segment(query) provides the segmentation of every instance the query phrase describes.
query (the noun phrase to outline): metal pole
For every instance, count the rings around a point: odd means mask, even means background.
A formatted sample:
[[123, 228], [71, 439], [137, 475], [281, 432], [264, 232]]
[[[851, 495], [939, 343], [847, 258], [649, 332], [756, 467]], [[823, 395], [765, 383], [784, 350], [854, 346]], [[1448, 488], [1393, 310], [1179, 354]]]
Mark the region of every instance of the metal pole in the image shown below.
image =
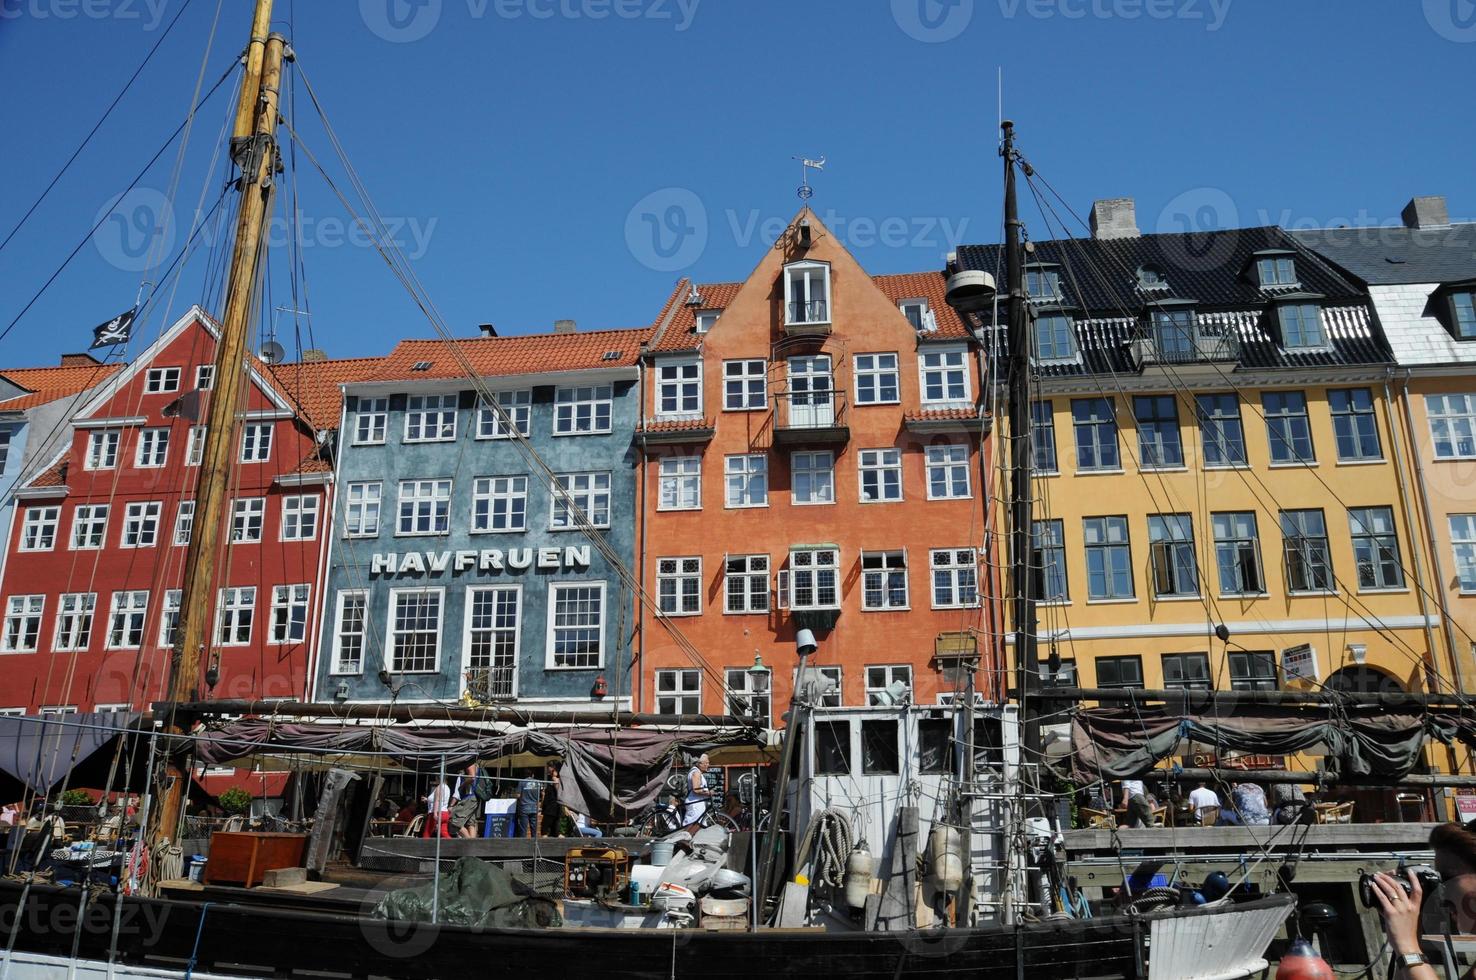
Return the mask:
[[764, 851], [755, 890], [755, 900], [762, 901], [767, 898], [773, 865], [782, 842], [781, 827], [789, 778], [796, 742], [801, 732], [803, 711], [806, 706], [802, 698], [802, 688], [807, 653], [802, 651], [799, 655], [795, 688], [792, 694], [788, 724], [786, 728], [783, 748], [770, 816], [770, 827], [766, 837]]
[[[441, 814], [433, 812], [434, 824], [432, 831], [436, 839], [435, 854], [435, 864], [433, 884], [432, 925], [438, 922], [439, 883], [441, 870]], [[431, 798], [433, 807], [440, 804], [440, 790], [446, 783], [446, 758], [443, 753], [440, 757], [439, 783], [432, 790]], [[449, 807], [449, 786], [446, 803]]]
[[[751, 767], [752, 779], [750, 793], [750, 872], [756, 876], [758, 871], [757, 844], [759, 829], [758, 825], [759, 781], [759, 768], [756, 764]], [[758, 914], [759, 902], [757, 892], [751, 893], [750, 908], [751, 929], [756, 932], [758, 928]]]
[[593, 714], [589, 712], [542, 708], [485, 708], [445, 707], [432, 704], [406, 705], [378, 705], [370, 703], [332, 703], [244, 700], [189, 701], [182, 702], [159, 701], [151, 705], [156, 717], [165, 718], [174, 710], [182, 714], [205, 714], [243, 716], [267, 715], [280, 720], [294, 718], [327, 718], [335, 720], [367, 720], [385, 723], [415, 721], [545, 723], [559, 725], [610, 725], [656, 727], [673, 730], [699, 728], [754, 728], [752, 718], [735, 715], [666, 715], [626, 712]]

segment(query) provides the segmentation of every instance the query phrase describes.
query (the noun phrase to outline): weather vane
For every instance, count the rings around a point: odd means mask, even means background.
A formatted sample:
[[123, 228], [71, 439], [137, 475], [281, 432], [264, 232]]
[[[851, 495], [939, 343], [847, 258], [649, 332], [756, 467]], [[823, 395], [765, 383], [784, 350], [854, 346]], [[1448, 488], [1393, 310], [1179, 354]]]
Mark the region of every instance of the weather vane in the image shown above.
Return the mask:
[[823, 155], [817, 160], [813, 160], [797, 156], [792, 158], [802, 162], [802, 183], [797, 192], [799, 198], [803, 201], [807, 201], [814, 195], [814, 189], [808, 184], [808, 171], [812, 169], [819, 171], [823, 171], [826, 159]]

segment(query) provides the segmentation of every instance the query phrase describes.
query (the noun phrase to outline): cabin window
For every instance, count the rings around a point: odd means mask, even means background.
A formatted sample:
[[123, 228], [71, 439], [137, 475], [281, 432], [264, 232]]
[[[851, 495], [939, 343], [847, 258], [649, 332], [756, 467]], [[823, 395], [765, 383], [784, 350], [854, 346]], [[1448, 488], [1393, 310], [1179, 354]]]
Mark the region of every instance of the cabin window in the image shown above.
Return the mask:
[[842, 721], [821, 721], [816, 724], [815, 731], [816, 762], [815, 767], [816, 775], [851, 775], [851, 723], [847, 720]]
[[919, 769], [923, 774], [944, 774], [951, 771], [953, 758], [952, 747], [954, 724], [951, 718], [923, 718], [918, 721]]
[[867, 665], [866, 670], [866, 703], [871, 706], [904, 703], [910, 699], [912, 688], [912, 667], [908, 665]]
[[900, 770], [900, 759], [898, 741], [898, 722], [893, 719], [865, 719], [861, 723], [862, 772], [865, 775], [897, 775]]
[[840, 707], [843, 703], [842, 668], [838, 666], [811, 667], [816, 683], [816, 695], [815, 704], [824, 707]]

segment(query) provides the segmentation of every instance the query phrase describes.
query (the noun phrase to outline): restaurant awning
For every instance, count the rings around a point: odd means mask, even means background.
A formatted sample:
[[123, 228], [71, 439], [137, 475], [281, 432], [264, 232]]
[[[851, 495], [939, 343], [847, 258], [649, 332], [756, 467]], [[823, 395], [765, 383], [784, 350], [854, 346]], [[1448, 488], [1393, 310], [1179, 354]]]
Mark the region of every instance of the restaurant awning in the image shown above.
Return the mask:
[[139, 737], [140, 712], [114, 712], [43, 716], [28, 715], [0, 716], [0, 798], [18, 798], [27, 790], [46, 795], [65, 782], [71, 788], [122, 789], [125, 770], [141, 770], [145, 763], [139, 751], [146, 745]]

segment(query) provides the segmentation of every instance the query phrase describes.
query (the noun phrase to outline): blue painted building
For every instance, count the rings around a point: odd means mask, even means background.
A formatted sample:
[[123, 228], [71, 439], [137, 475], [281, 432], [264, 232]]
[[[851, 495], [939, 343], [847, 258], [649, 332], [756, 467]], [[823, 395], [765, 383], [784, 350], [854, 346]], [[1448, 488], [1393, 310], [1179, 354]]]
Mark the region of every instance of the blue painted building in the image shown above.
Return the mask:
[[[629, 700], [634, 598], [611, 560], [632, 566], [638, 522], [633, 440], [639, 408], [639, 350], [649, 330], [569, 332], [458, 341], [406, 341], [398, 345], [374, 380], [346, 385], [334, 483], [336, 489], [321, 620], [324, 633], [315, 670], [317, 700], [530, 702], [589, 707], [604, 686], [604, 700]], [[501, 410], [487, 406], [482, 393], [492, 394]]]

